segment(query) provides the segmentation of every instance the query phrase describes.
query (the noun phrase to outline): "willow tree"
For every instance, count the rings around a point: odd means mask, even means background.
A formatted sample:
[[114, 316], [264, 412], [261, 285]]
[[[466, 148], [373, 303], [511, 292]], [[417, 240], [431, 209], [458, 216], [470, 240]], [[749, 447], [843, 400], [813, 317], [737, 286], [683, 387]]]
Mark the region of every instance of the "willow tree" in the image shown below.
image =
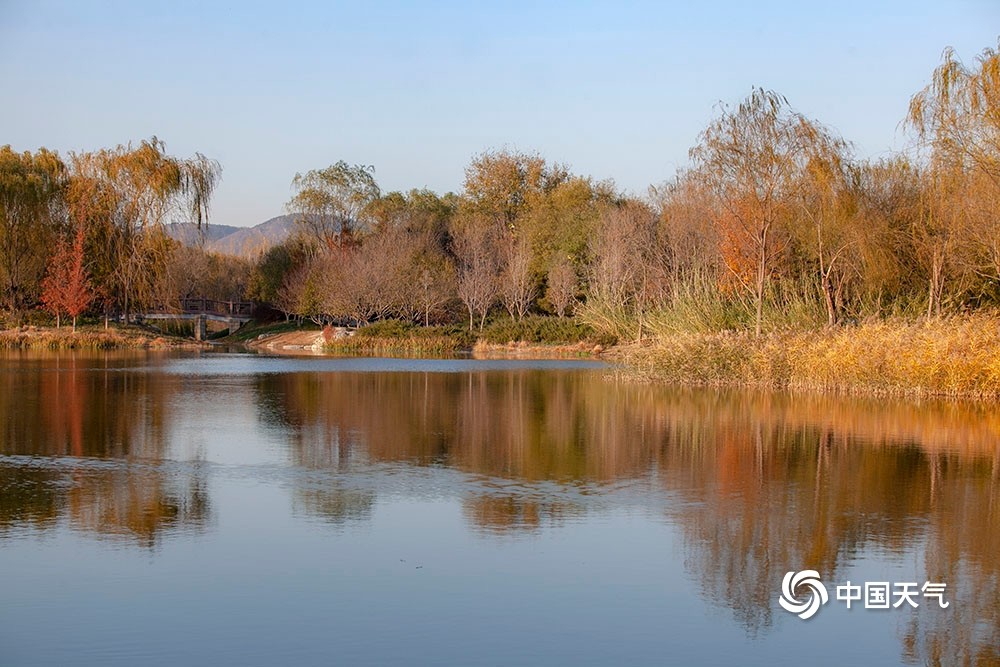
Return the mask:
[[380, 198], [380, 189], [374, 177], [374, 166], [350, 165], [343, 161], [325, 168], [296, 174], [292, 182], [295, 194], [285, 207], [297, 217], [297, 221], [320, 246], [330, 250], [347, 247], [367, 222], [367, 208]]
[[807, 121], [791, 110], [785, 98], [771, 91], [755, 88], [751, 95], [734, 109], [723, 105], [720, 116], [702, 133], [700, 143], [690, 153], [698, 171], [711, 188], [718, 203], [714, 220], [718, 228], [726, 266], [733, 277], [753, 298], [755, 305], [755, 333], [761, 334], [763, 304], [776, 259], [782, 250], [776, 239], [776, 227], [789, 208], [803, 154], [800, 139], [801, 125]]
[[934, 159], [953, 161], [983, 172], [1000, 186], [1000, 50], [987, 48], [978, 56], [975, 67], [968, 68], [957, 58], [953, 49], [949, 48], [944, 51], [942, 64], [935, 69], [930, 83], [910, 100], [907, 121], [917, 131], [919, 138], [930, 143]]
[[922, 292], [921, 279], [916, 270], [919, 240], [912, 234], [920, 215], [921, 171], [902, 153], [889, 158], [859, 161], [851, 165], [849, 172], [855, 217], [855, 243], [850, 249], [850, 258], [856, 273], [855, 297], [860, 311], [882, 316], [886, 306], [907, 302], [912, 295]]
[[173, 246], [166, 237], [164, 225], [172, 216], [195, 221], [199, 228], [208, 221], [208, 205], [222, 172], [219, 164], [198, 153], [191, 159], [182, 159], [167, 154], [164, 142], [152, 136], [135, 147], [128, 145], [72, 156], [73, 186], [69, 199], [70, 214], [79, 218], [90, 218], [94, 227], [91, 236], [102, 241], [108, 264], [103, 272], [105, 297], [120, 309], [126, 321], [134, 304], [150, 299], [166, 267]]
[[971, 68], [964, 65], [950, 48], [944, 51], [942, 63], [935, 69], [930, 83], [910, 100], [907, 119], [925, 148], [929, 150], [923, 223], [916, 231], [925, 241], [924, 257], [928, 274], [928, 314], [940, 312], [948, 270], [955, 270], [957, 261], [963, 254], [983, 258], [969, 267], [980, 274], [986, 268], [992, 281], [1000, 280], [1000, 226], [992, 203], [1000, 200], [1000, 50], [985, 49]]
[[798, 206], [795, 212], [803, 224], [791, 225], [809, 264], [809, 273], [815, 276], [826, 307], [828, 325], [832, 326], [839, 321], [843, 307], [844, 291], [852, 270], [850, 252], [859, 242], [853, 190], [850, 177], [850, 165], [847, 143], [816, 123], [799, 119], [799, 139], [804, 159], [795, 196]]
[[42, 148], [34, 153], [29, 152], [17, 153], [8, 145], [0, 148], [0, 305], [11, 312], [17, 312], [31, 304], [36, 298], [54, 228], [61, 214], [57, 211], [66, 182], [66, 167], [57, 154]]

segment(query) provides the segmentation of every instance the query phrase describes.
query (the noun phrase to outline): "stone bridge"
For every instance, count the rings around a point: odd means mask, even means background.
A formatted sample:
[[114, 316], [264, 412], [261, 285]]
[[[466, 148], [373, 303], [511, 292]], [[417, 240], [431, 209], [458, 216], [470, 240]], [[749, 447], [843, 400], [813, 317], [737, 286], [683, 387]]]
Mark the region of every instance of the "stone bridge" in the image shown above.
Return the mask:
[[254, 309], [254, 301], [224, 301], [202, 298], [183, 298], [173, 304], [157, 303], [140, 316], [145, 320], [194, 320], [194, 335], [197, 340], [204, 340], [207, 336], [207, 321], [225, 322], [231, 333], [251, 320]]

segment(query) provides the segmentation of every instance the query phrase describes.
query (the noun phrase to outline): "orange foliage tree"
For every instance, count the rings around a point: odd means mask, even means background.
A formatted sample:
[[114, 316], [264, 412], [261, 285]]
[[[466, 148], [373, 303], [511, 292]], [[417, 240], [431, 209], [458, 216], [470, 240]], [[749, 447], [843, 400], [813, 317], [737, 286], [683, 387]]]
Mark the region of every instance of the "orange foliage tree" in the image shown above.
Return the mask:
[[60, 324], [60, 318], [62, 311], [72, 317], [74, 334], [76, 329], [77, 317], [89, 307], [94, 298], [88, 273], [84, 263], [84, 245], [85, 237], [83, 227], [78, 227], [72, 246], [61, 238], [49, 263], [47, 273], [42, 284], [42, 301], [46, 309], [55, 314], [58, 328]]

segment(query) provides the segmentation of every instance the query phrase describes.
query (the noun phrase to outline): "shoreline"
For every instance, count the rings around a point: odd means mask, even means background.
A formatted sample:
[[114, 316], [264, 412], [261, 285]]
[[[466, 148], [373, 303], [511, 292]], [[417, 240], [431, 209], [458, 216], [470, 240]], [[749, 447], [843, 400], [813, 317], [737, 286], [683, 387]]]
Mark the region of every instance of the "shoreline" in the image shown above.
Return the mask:
[[975, 314], [940, 318], [871, 320], [837, 327], [793, 329], [771, 332], [758, 337], [747, 331], [660, 334], [641, 343], [629, 342], [605, 347], [589, 342], [550, 344], [526, 342], [491, 343], [481, 340], [461, 346], [445, 337], [400, 336], [325, 338], [320, 330], [289, 332], [249, 342], [250, 346], [278, 354], [403, 356], [529, 359], [592, 358], [618, 363], [620, 376], [636, 381], [676, 386], [773, 390], [810, 394], [923, 398], [958, 398], [989, 402], [1000, 400], [1000, 314]]
[[514, 341], [502, 344], [479, 341], [470, 346], [459, 340], [452, 340], [447, 337], [372, 337], [354, 336], [327, 340], [319, 329], [276, 333], [242, 342], [248, 347], [280, 355], [309, 356], [355, 356], [365, 354], [380, 356], [404, 356], [433, 357], [465, 356], [481, 359], [547, 359], [602, 358], [607, 350], [602, 346], [587, 342], [563, 344], [547, 344], [522, 341]]
[[0, 330], [0, 349], [13, 350], [70, 350], [77, 349], [110, 350], [147, 349], [153, 350], [174, 349], [201, 349], [208, 347], [206, 343], [149, 330], [135, 325], [115, 325], [107, 329], [103, 325], [79, 325], [74, 333], [70, 326], [54, 327], [25, 326], [9, 329]]
[[[266, 331], [249, 340], [220, 340], [270, 354], [296, 356], [387, 356], [433, 358], [518, 359], [597, 359], [618, 363], [618, 376], [634, 381], [677, 386], [777, 390], [799, 393], [860, 396], [961, 398], [989, 402], [1000, 400], [1000, 315], [977, 314], [936, 319], [870, 321], [833, 328], [791, 330], [768, 333], [758, 338], [745, 331], [686, 333], [656, 336], [642, 343], [630, 342], [605, 347], [588, 341], [561, 344], [518, 341], [495, 343], [458, 336], [348, 336], [334, 339], [317, 329]], [[213, 344], [164, 334], [137, 326], [85, 325], [73, 333], [68, 326], [60, 328], [28, 326], [0, 331], [0, 349], [95, 349], [206, 349]]]

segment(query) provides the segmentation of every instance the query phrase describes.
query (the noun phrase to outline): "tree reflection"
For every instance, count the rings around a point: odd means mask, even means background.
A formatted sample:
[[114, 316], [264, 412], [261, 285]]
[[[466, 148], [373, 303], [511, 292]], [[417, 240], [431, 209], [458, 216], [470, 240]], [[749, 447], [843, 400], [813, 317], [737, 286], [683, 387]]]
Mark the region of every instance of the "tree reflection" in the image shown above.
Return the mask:
[[[456, 373], [277, 373], [252, 376], [261, 420], [288, 444], [289, 458], [301, 470], [292, 481], [294, 511], [333, 524], [370, 520], [377, 496], [398, 470], [417, 471], [442, 487], [425, 491], [459, 496], [468, 525], [485, 536], [516, 535], [560, 525], [619, 502], [618, 487], [629, 487], [629, 503], [642, 503], [680, 529], [686, 551], [685, 565], [706, 599], [722, 603], [749, 633], [763, 632], [772, 624], [778, 585], [785, 571], [813, 568], [833, 583], [863, 553], [902, 559], [917, 555], [926, 580], [948, 582], [951, 607], [945, 613], [920, 607], [900, 630], [904, 659], [932, 663], [996, 661], [1000, 635], [1000, 430], [1000, 413], [983, 404], [883, 402], [859, 398], [795, 397], [775, 393], [694, 391], [620, 382], [587, 372], [511, 370]], [[83, 358], [64, 352], [0, 371], [0, 535], [19, 530], [44, 530], [59, 524], [152, 547], [165, 532], [200, 529], [212, 520], [206, 470], [200, 463], [169, 462], [172, 425], [180, 420], [187, 378], [131, 369], [149, 358]], [[454, 486], [446, 475], [444, 468], [462, 473]], [[51, 456], [68, 459], [49, 466]]]
[[899, 558], [926, 541], [926, 579], [951, 583], [954, 609], [946, 614], [918, 613], [903, 638], [905, 657], [934, 662], [937, 656], [963, 656], [972, 661], [993, 657], [1000, 634], [998, 464], [1000, 457], [1000, 415], [983, 405], [942, 402], [884, 404], [876, 399], [789, 396], [775, 393], [693, 391], [617, 382], [586, 373], [509, 371], [462, 373], [305, 373], [262, 377], [259, 388], [264, 414], [289, 430], [294, 462], [309, 468], [348, 471], [357, 466], [386, 463], [454, 468], [483, 480], [512, 479], [521, 490], [463, 492], [464, 516], [476, 530], [491, 534], [537, 530], [592, 510], [580, 495], [559, 491], [590, 485], [598, 492], [619, 480], [655, 479], [673, 499], [664, 512], [685, 536], [687, 566], [709, 600], [722, 602], [751, 635], [771, 626], [778, 584], [786, 571], [815, 568], [831, 582], [862, 552], [874, 550]]
[[[44, 465], [44, 458], [21, 465], [5, 464], [0, 469], [0, 531], [28, 525], [49, 527], [64, 519], [74, 528], [97, 534], [124, 537], [151, 548], [162, 531], [200, 527], [211, 517], [206, 475], [200, 468], [164, 467], [173, 398], [179, 387], [170, 378], [140, 369], [152, 361], [148, 355], [121, 353], [98, 355], [69, 351], [33, 352], [29, 355], [6, 352], [0, 358], [0, 454], [36, 457], [73, 457], [77, 460], [53, 470]], [[97, 465], [92, 459], [111, 459], [112, 465]]]
[[878, 406], [871, 402], [745, 394], [718, 396], [694, 394], [665, 399], [668, 448], [661, 464], [665, 483], [684, 500], [670, 515], [686, 534], [689, 567], [700, 578], [707, 598], [724, 601], [751, 634], [769, 625], [778, 583], [786, 570], [817, 569], [829, 581], [841, 580], [840, 571], [864, 548], [900, 556], [921, 543], [926, 543], [924, 580], [948, 582], [952, 607], [945, 613], [922, 605], [903, 637], [904, 657], [933, 664], [970, 663], [995, 660], [1000, 638], [1000, 559], [1000, 523], [997, 420], [977, 406], [949, 404]]

